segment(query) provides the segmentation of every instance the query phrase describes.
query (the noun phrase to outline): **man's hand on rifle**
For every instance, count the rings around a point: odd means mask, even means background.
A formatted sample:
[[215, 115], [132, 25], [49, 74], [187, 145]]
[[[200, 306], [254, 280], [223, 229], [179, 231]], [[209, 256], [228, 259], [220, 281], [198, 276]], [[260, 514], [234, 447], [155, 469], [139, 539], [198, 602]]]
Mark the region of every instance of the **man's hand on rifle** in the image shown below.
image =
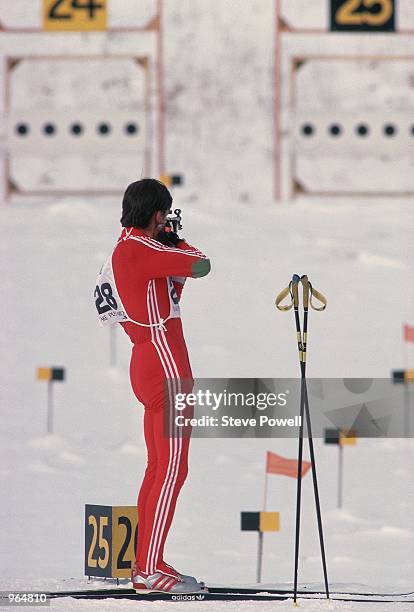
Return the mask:
[[183, 239], [179, 237], [177, 233], [173, 232], [167, 225], [164, 229], [159, 232], [156, 238], [158, 241], [167, 246], [177, 246], [180, 241]]

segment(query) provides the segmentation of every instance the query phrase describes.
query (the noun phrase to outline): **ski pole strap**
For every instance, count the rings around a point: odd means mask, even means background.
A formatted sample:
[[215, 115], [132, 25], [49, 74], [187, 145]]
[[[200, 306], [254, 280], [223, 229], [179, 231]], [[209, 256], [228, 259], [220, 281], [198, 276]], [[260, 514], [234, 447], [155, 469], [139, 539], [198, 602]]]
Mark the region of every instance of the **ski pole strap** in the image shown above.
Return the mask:
[[[309, 282], [310, 292], [310, 304], [312, 309], [318, 311], [324, 311], [327, 305], [327, 300], [325, 296], [321, 293], [315, 289], [313, 288], [312, 284], [308, 281]], [[312, 297], [313, 297], [318, 300], [321, 304], [321, 306], [315, 306], [313, 302], [312, 301]]]
[[[312, 310], [321, 311], [325, 310], [327, 303], [326, 297], [320, 292], [314, 288], [306, 275], [299, 278], [296, 274], [287, 287], [282, 290], [277, 296], [275, 300], [276, 307], [281, 311], [287, 311], [291, 310], [293, 306], [298, 307], [298, 283], [301, 282], [303, 286], [303, 304], [306, 310], [310, 304]], [[283, 304], [281, 303], [290, 295], [290, 302]], [[316, 306], [312, 298], [316, 299], [322, 305]]]
[[[279, 293], [276, 298], [275, 303], [276, 307], [281, 311], [288, 311], [292, 308], [294, 301], [292, 290], [292, 282], [290, 282], [288, 286]], [[291, 299], [290, 303], [286, 304], [281, 304], [283, 301], [289, 294], [291, 298]]]

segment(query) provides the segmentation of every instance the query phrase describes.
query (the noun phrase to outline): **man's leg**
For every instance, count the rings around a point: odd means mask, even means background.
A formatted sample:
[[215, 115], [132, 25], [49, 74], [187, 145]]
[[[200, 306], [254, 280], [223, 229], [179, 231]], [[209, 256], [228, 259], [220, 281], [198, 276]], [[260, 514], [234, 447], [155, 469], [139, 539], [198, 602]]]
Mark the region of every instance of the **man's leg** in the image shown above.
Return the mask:
[[178, 495], [187, 474], [189, 439], [183, 436], [179, 428], [174, 425], [172, 426], [171, 437], [166, 436], [164, 421], [165, 417], [164, 410], [156, 410], [151, 416], [153, 426], [152, 430], [157, 459], [155, 477], [145, 503], [145, 526], [137, 558], [139, 568], [150, 575], [156, 571], [158, 562], [162, 560], [162, 554], [166, 537], [171, 525]]
[[153, 425], [153, 415], [150, 410], [145, 410], [144, 415], [144, 434], [147, 450], [147, 465], [144, 477], [139, 491], [137, 503], [138, 513], [138, 532], [136, 557], [137, 563], [142, 554], [142, 544], [144, 540], [146, 517], [146, 503], [155, 479], [157, 467], [157, 456], [154, 438]]
[[188, 472], [188, 457], [190, 440], [189, 436], [181, 437], [182, 447], [180, 464], [178, 468], [178, 472], [171, 498], [171, 504], [168, 512], [166, 515], [165, 525], [163, 531], [159, 544], [157, 556], [157, 569], [165, 572], [165, 565], [163, 570], [163, 555], [165, 542], [170, 529], [175, 512], [176, 504], [180, 491], [186, 479]]

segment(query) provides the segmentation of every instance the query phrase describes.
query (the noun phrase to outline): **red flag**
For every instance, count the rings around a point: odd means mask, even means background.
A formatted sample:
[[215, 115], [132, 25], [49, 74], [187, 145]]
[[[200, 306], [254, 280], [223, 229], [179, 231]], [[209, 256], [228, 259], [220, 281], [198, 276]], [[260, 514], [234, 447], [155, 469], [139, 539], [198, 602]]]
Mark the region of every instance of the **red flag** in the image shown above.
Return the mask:
[[[294, 459], [287, 459], [280, 456], [275, 453], [267, 451], [266, 468], [266, 473], [276, 474], [280, 474], [295, 478], [297, 478], [298, 466], [298, 461]], [[311, 466], [311, 463], [306, 461], [302, 461], [302, 477], [306, 474]]]
[[407, 324], [404, 324], [403, 328], [403, 332], [404, 340], [407, 342], [414, 342], [414, 326], [411, 326]]

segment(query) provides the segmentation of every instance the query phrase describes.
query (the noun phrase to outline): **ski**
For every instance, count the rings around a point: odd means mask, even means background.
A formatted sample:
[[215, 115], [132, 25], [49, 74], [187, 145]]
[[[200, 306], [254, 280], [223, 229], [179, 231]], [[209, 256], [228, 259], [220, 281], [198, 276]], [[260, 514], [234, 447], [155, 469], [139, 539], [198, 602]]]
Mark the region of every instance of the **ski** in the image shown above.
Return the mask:
[[[210, 592], [219, 593], [231, 593], [235, 592], [243, 594], [247, 594], [262, 593], [266, 592], [272, 594], [293, 595], [293, 589], [287, 589], [263, 588], [253, 587], [208, 587]], [[387, 597], [391, 598], [402, 597], [414, 597], [414, 592], [405, 592], [383, 593], [376, 592], [338, 591], [329, 591], [333, 595], [363, 596], [372, 597]], [[326, 598], [322, 590], [307, 589], [307, 588], [298, 589], [297, 593], [303, 595], [322, 595]]]
[[98, 600], [110, 598], [117, 599], [128, 599], [138, 601], [239, 601], [266, 601], [287, 600], [290, 596], [284, 595], [267, 594], [269, 595], [251, 594], [225, 593], [212, 593], [208, 592], [202, 593], [174, 594], [155, 592], [144, 594], [138, 593], [130, 589], [122, 589], [106, 592], [105, 594], [92, 591], [88, 594], [76, 592], [70, 594], [50, 593], [49, 598], [66, 597], [73, 597], [77, 599], [91, 599]]
[[[109, 598], [120, 599], [129, 599], [141, 601], [259, 601], [283, 601], [293, 598], [293, 590], [222, 587], [210, 587], [204, 593], [174, 594], [156, 592], [144, 594], [128, 588], [100, 589], [91, 589], [87, 590], [52, 592], [48, 593], [48, 598], [72, 597], [78, 599], [105, 599]], [[391, 603], [404, 601], [410, 603], [414, 603], [414, 599], [404, 599], [413, 595], [413, 593], [402, 593], [396, 594], [333, 592], [330, 599], [339, 601]], [[326, 595], [319, 591], [301, 590], [297, 592], [299, 599], [326, 599]]]

